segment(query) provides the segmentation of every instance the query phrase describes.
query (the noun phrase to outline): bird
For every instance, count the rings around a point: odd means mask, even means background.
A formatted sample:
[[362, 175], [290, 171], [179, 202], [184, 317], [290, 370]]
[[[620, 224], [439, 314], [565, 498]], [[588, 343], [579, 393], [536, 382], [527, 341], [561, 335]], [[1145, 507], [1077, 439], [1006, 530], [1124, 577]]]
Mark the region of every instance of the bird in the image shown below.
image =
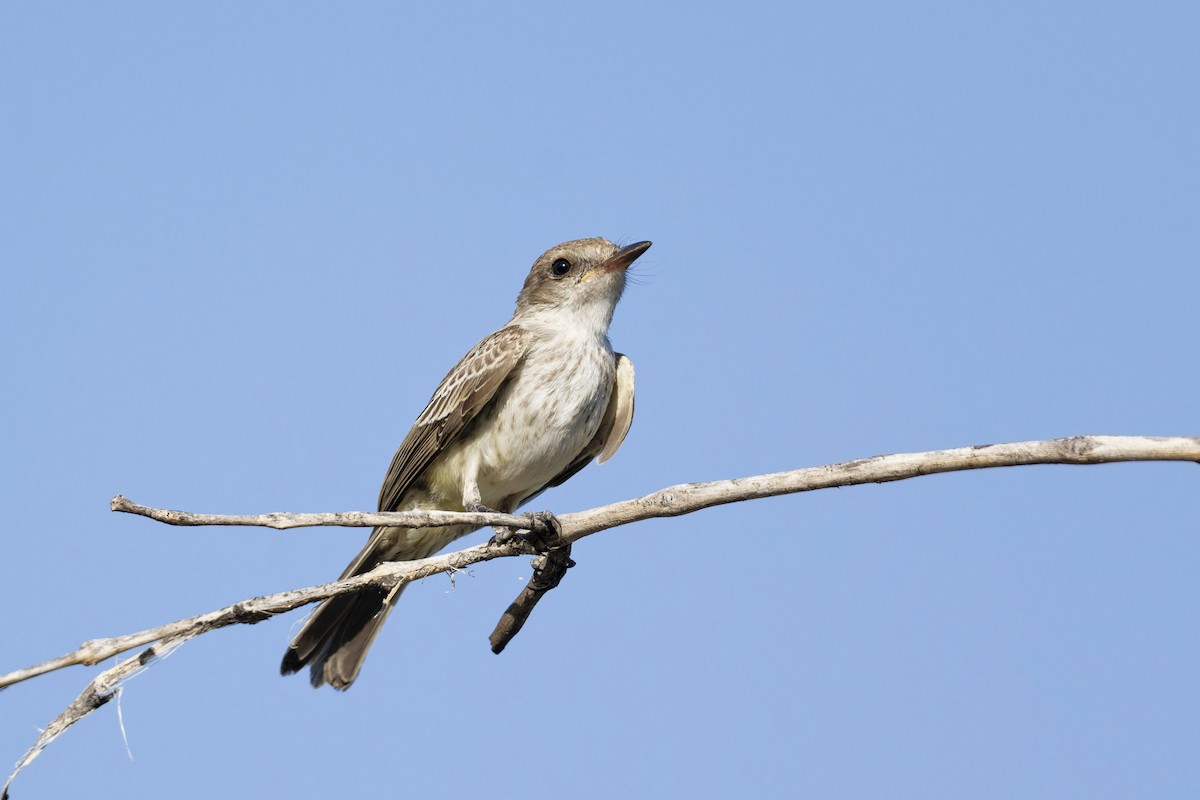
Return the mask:
[[[568, 241], [546, 250], [534, 263], [520, 291], [512, 319], [471, 348], [441, 382], [392, 458], [379, 495], [379, 511], [431, 510], [511, 512], [549, 488], [561, 485], [597, 458], [601, 464], [613, 456], [626, 437], [634, 414], [634, 369], [630, 358], [613, 350], [607, 334], [615, 308], [625, 289], [627, 269], [652, 245], [648, 240], [622, 246], [600, 237]], [[331, 597], [319, 605], [292, 640], [281, 663], [281, 674], [289, 675], [309, 666], [311, 685], [346, 690], [357, 678], [370, 647], [394, 605], [399, 593], [369, 587], [355, 593]], [[380, 563], [426, 558], [477, 528], [466, 524], [427, 528], [375, 527], [363, 549], [342, 572], [341, 579], [368, 572]]]

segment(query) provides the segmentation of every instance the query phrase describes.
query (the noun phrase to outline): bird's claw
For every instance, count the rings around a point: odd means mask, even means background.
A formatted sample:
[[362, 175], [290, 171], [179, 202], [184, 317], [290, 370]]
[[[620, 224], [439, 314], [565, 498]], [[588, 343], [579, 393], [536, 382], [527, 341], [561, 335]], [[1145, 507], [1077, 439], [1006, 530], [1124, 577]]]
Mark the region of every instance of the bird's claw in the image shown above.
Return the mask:
[[[489, 541], [489, 545], [500, 545], [505, 544], [510, 541], [514, 534], [514, 530], [510, 528], [498, 526], [493, 526], [495, 533]], [[463, 505], [465, 511], [473, 513], [502, 513], [481, 503], [467, 503]]]
[[[521, 530], [509, 528], [498, 528], [489, 543], [496, 545], [508, 544], [514, 537], [521, 539], [539, 554], [545, 554], [563, 547], [566, 543], [561, 539], [562, 525], [551, 511], [529, 513], [530, 526], [528, 530]], [[574, 562], [569, 560], [568, 567], [574, 566]]]
[[526, 541], [540, 553], [546, 553], [553, 549], [560, 548], [564, 543], [561, 535], [562, 529], [561, 525], [553, 513], [548, 511], [530, 513], [531, 526], [526, 535]]

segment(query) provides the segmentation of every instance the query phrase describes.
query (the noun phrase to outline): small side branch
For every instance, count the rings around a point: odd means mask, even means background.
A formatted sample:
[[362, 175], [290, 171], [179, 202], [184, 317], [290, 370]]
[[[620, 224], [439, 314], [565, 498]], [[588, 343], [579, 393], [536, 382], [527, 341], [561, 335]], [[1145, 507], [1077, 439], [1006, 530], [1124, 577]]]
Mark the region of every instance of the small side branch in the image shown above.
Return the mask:
[[155, 508], [139, 504], [117, 494], [110, 502], [110, 510], [143, 516], [168, 524], [178, 526], [246, 526], [267, 527], [280, 530], [301, 527], [325, 526], [348, 527], [368, 527], [385, 526], [415, 528], [450, 525], [503, 526], [520, 529], [528, 529], [531, 523], [528, 515], [494, 513], [458, 512], [430, 510], [397, 512], [331, 512], [309, 513], [276, 512], [253, 515], [210, 514]]
[[536, 605], [547, 592], [557, 587], [565, 576], [568, 569], [575, 566], [575, 562], [570, 558], [572, 545], [561, 537], [561, 524], [548, 512], [533, 516], [544, 524], [542, 530], [531, 531], [539, 540], [536, 548], [543, 552], [533, 559], [534, 572], [531, 578], [515, 600], [502, 615], [489, 639], [493, 653], [499, 654], [520, 631]]
[[93, 665], [137, 647], [169, 638], [189, 639], [209, 631], [237, 624], [252, 624], [299, 607], [370, 586], [380, 587], [386, 590], [439, 573], [464, 569], [473, 564], [497, 558], [532, 553], [532, 549], [521, 539], [499, 545], [491, 543], [417, 561], [383, 563], [369, 572], [346, 579], [316, 586], [252, 598], [214, 611], [122, 636], [89, 640], [73, 651], [57, 658], [0, 676], [0, 689], [64, 667], [78, 665]]
[[165, 638], [138, 654], [101, 673], [89, 683], [76, 699], [45, 728], [35, 743], [18, 762], [0, 790], [0, 800], [9, 800], [8, 789], [18, 773], [35, 760], [47, 746], [71, 726], [93, 711], [108, 703], [120, 689], [121, 684], [148, 666], [150, 662], [168, 654], [186, 640], [186, 635]]

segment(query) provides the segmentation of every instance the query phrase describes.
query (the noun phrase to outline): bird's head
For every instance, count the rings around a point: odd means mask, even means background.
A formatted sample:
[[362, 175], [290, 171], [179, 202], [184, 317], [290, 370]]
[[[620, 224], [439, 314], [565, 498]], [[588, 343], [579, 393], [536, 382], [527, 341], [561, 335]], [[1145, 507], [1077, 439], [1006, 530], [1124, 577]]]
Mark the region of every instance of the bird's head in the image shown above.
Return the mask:
[[546, 251], [535, 261], [517, 301], [517, 314], [541, 314], [558, 311], [600, 317], [605, 328], [625, 288], [627, 268], [651, 246], [651, 242], [644, 241], [620, 247], [604, 238], [586, 238], [562, 243]]

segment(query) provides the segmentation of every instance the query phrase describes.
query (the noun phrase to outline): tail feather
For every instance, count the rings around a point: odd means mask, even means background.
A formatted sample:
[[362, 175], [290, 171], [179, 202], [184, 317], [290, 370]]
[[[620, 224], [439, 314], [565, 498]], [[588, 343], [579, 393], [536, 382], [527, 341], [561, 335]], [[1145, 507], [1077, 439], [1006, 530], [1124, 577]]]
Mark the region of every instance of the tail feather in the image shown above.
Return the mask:
[[387, 592], [374, 589], [366, 589], [353, 595], [338, 596], [327, 601], [318, 608], [308, 620], [287, 649], [281, 665], [281, 673], [285, 675], [295, 673], [306, 665], [310, 666], [310, 681], [315, 688], [327, 683], [339, 690], [347, 689], [357, 676], [369, 649], [391, 609]]
[[[353, 594], [336, 596], [321, 603], [307, 620], [286, 651], [281, 664], [281, 674], [288, 675], [297, 672], [306, 665], [310, 665], [310, 681], [315, 688], [327, 683], [339, 690], [347, 689], [357, 676], [368, 651], [399, 593], [392, 595], [389, 602], [389, 592], [374, 588], [367, 588]], [[388, 529], [377, 528], [361, 551], [342, 573], [340, 580], [367, 572], [384, 559]]]
[[[281, 662], [281, 674], [290, 675], [307, 665], [311, 668], [311, 684], [316, 688], [326, 683], [341, 691], [348, 688], [358, 675], [368, 651], [401, 592], [367, 588], [351, 594], [335, 596], [321, 603], [291, 642]], [[381, 562], [425, 558], [471, 530], [468, 525], [424, 529], [376, 528], [364, 548], [342, 573], [341, 579], [368, 572]]]

